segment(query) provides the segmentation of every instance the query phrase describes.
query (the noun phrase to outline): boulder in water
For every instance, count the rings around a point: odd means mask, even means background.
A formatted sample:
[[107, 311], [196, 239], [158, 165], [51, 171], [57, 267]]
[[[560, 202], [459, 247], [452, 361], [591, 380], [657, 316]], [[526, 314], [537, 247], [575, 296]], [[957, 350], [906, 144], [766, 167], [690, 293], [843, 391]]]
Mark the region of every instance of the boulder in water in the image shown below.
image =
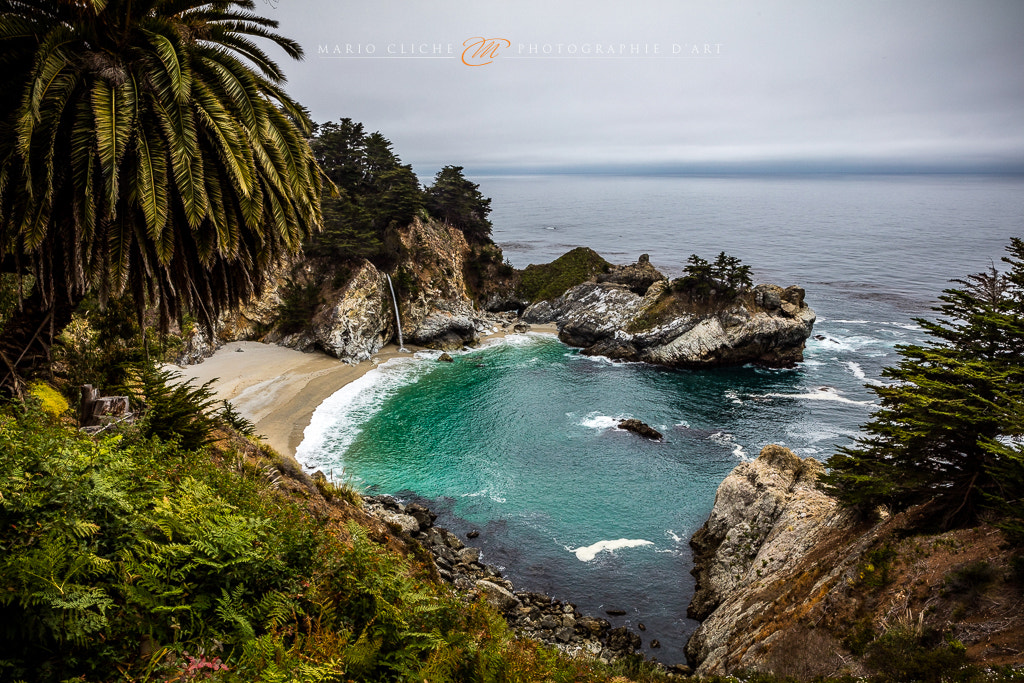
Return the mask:
[[618, 428], [623, 429], [653, 440], [662, 440], [663, 434], [638, 419], [631, 418], [622, 420], [618, 423]]

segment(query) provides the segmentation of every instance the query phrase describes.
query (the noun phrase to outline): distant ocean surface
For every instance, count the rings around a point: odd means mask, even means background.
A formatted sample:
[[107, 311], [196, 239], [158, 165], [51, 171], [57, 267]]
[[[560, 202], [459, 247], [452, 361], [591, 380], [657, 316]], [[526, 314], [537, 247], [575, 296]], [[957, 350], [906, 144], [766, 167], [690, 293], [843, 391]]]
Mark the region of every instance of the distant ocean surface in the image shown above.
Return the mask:
[[[437, 363], [433, 352], [391, 361], [330, 397], [316, 412], [297, 457], [308, 467], [343, 472], [368, 491], [424, 501], [442, 515], [439, 523], [459, 533], [479, 528], [484, 561], [501, 567], [520, 589], [546, 592], [601, 617], [607, 609], [627, 610], [625, 617], [607, 617], [615, 625], [644, 625], [644, 653], [667, 663], [684, 662], [683, 645], [697, 624], [684, 616], [693, 590], [689, 538], [710, 512], [716, 488], [732, 468], [770, 443], [784, 444], [801, 455], [826, 459], [838, 446], [849, 445], [871, 413], [875, 396], [866, 386], [883, 381], [881, 369], [898, 361], [895, 345], [924, 340], [914, 317], [927, 317], [948, 280], [997, 265], [1011, 236], [1024, 236], [1024, 178], [943, 176], [687, 177], [534, 176], [472, 178], [492, 200], [494, 237], [514, 266], [548, 262], [576, 246], [589, 246], [613, 263], [633, 262], [643, 252], [668, 276], [677, 277], [691, 252], [710, 259], [723, 250], [753, 267], [754, 281], [803, 286], [819, 318], [800, 367], [790, 371], [749, 367], [691, 373], [584, 357], [546, 335], [526, 334], [457, 355], [453, 364]], [[638, 417], [666, 434], [663, 444], [645, 441], [613, 426], [623, 417]]]

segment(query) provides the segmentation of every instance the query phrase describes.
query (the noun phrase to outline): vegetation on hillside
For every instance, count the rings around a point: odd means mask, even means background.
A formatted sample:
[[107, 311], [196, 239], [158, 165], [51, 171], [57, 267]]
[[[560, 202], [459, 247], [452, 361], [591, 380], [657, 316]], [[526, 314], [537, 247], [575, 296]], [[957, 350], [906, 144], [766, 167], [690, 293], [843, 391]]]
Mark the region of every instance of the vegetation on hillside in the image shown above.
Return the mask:
[[517, 289], [517, 294], [532, 302], [557, 298], [571, 288], [609, 270], [611, 265], [590, 248], [584, 247], [577, 247], [550, 263], [541, 265], [529, 265], [521, 272], [521, 279]]
[[828, 484], [843, 503], [867, 510], [883, 504], [898, 509], [926, 503], [942, 526], [974, 523], [985, 509], [996, 513], [1013, 539], [1024, 541], [1024, 327], [1024, 240], [1013, 239], [1003, 260], [1010, 266], [1006, 273], [993, 269], [954, 282], [960, 286], [945, 290], [937, 310], [938, 320], [915, 320], [935, 340], [925, 345], [900, 346], [901, 363], [882, 372], [892, 383], [872, 388], [880, 398], [881, 408], [864, 428], [865, 433], [854, 447], [844, 448], [829, 460]]
[[[329, 506], [314, 487], [300, 485], [271, 451], [222, 429], [211, 432], [219, 445], [193, 451], [132, 425], [92, 438], [53, 420], [32, 404], [6, 404], [0, 411], [0, 548], [0, 677], [4, 680], [194, 680], [249, 681], [402, 680], [459, 681], [602, 680], [616, 672], [640, 673], [635, 664], [624, 663], [617, 669], [570, 661], [530, 641], [519, 640], [485, 602], [467, 604], [431, 580], [428, 568], [387, 549], [379, 532], [344, 519], [358, 516], [327, 483], [318, 488], [336, 501]], [[179, 397], [177, 404], [199, 409], [193, 398]], [[146, 419], [159, 423], [167, 413], [158, 411]]]

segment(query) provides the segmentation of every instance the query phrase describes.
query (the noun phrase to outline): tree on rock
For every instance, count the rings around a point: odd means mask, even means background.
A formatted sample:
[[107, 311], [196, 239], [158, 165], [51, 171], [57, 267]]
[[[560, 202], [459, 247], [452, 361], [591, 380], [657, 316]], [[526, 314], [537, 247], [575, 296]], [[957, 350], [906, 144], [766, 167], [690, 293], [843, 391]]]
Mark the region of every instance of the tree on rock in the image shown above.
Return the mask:
[[284, 73], [253, 39], [266, 39], [297, 60], [303, 55], [299, 44], [272, 31], [278, 23], [252, 13], [253, 0], [161, 2], [157, 0], [81, 0], [77, 2], [6, 2], [0, 21], [0, 80], [0, 256], [3, 270], [31, 283], [20, 311], [7, 320], [0, 342], [6, 374], [15, 376], [17, 362], [45, 357], [48, 337], [64, 325], [87, 292], [97, 291], [102, 298], [131, 294], [140, 313], [148, 302], [158, 308], [162, 327], [189, 309], [205, 324], [260, 290], [263, 271], [300, 246], [319, 225], [320, 174], [306, 140], [312, 126], [304, 110], [281, 89]]
[[471, 182], [462, 175], [463, 167], [449, 165], [440, 170], [435, 177], [434, 184], [426, 189], [426, 206], [432, 216], [445, 221], [458, 228], [463, 232], [470, 243], [481, 244], [490, 242], [492, 225], [487, 217], [491, 210], [490, 206], [491, 200], [480, 193], [478, 184]]
[[897, 347], [903, 357], [898, 365], [882, 372], [895, 383], [872, 388], [880, 398], [881, 408], [867, 425], [856, 446], [843, 449], [829, 460], [830, 472], [826, 480], [843, 502], [865, 509], [882, 503], [901, 508], [927, 502], [944, 525], [974, 522], [983, 506], [1006, 510], [1007, 503], [1024, 498], [1024, 468], [1019, 439], [1024, 432], [1024, 422], [1020, 419], [1024, 397], [1024, 242], [1015, 238], [1008, 248], [1009, 273], [1000, 273], [994, 269], [954, 281], [959, 287], [946, 289], [936, 310], [941, 316], [937, 321], [916, 320], [936, 340], [927, 344]]

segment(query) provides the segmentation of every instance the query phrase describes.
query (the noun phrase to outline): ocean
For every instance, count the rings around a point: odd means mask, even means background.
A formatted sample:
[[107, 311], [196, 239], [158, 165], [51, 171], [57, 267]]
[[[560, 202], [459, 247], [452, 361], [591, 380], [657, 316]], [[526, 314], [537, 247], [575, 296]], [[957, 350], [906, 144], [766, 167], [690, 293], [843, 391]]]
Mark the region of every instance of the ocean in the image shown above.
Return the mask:
[[[752, 266], [754, 281], [803, 286], [818, 318], [802, 364], [788, 371], [748, 367], [699, 371], [680, 371], [585, 357], [548, 335], [521, 334], [455, 355], [455, 363], [438, 363], [434, 352], [390, 361], [327, 399], [317, 410], [297, 455], [307, 467], [342, 473], [365, 491], [425, 502], [440, 515], [439, 523], [461, 534], [478, 529], [483, 561], [498, 566], [519, 587], [575, 602], [583, 612], [605, 617], [605, 610], [625, 610], [625, 616], [606, 616], [614, 624], [643, 629], [644, 653], [668, 664], [684, 662], [683, 645], [697, 625], [685, 615], [693, 590], [688, 539], [710, 512], [717, 486], [732, 468], [772, 442], [823, 460], [855, 438], [875, 405], [870, 386], [884, 381], [881, 369], [898, 361], [897, 346], [926, 339], [914, 318], [927, 317], [949, 280], [998, 264], [1011, 236], [1024, 236], [1024, 179], [1003, 177], [899, 176], [721, 177], [508, 176], [472, 178], [492, 201], [493, 236], [513, 266], [548, 262], [576, 246], [589, 246], [614, 263], [633, 262], [643, 252], [668, 276], [677, 277], [691, 252], [710, 260], [722, 250]], [[624, 417], [639, 418], [666, 434], [659, 444], [614, 427]]]

